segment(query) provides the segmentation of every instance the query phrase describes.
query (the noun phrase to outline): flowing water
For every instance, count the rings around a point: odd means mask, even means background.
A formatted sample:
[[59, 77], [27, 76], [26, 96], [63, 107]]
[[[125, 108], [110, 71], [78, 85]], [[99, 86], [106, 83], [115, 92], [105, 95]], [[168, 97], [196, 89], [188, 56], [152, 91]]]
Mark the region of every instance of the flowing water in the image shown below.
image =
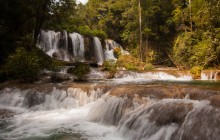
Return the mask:
[[[112, 40], [106, 40], [105, 44], [102, 44], [100, 39], [97, 37], [92, 37], [92, 41], [85, 43], [85, 38], [89, 39], [91, 37], [80, 35], [81, 34], [75, 32], [73, 33], [67, 33], [67, 31], [58, 32], [47, 30], [49, 31], [42, 30], [41, 31], [38, 38], [37, 45], [40, 49], [41, 49], [48, 55], [56, 59], [65, 61], [76, 62], [89, 61], [87, 62], [95, 61], [92, 63], [97, 63], [98, 65], [102, 65], [105, 60], [112, 60], [110, 59], [116, 60], [116, 59], [113, 52], [115, 48], [119, 48], [122, 54], [129, 54], [128, 52], [123, 50], [123, 49], [119, 44]], [[85, 59], [85, 55], [91, 57], [89, 58]], [[94, 58], [90, 56], [94, 56], [96, 58]]]
[[14, 118], [2, 119], [0, 122], [1, 125], [0, 130], [0, 139], [5, 140], [31, 140], [35, 139], [37, 140], [54, 139], [58, 140], [59, 139], [74, 139], [78, 140], [83, 139], [90, 139], [94, 140], [98, 139], [102, 140], [109, 139], [109, 140], [116, 139], [121, 139], [116, 133], [116, 127], [112, 126], [109, 127], [89, 121], [87, 117], [88, 112], [93, 105], [96, 100], [100, 97], [102, 92], [100, 89], [96, 90], [91, 89], [88, 93], [77, 88], [70, 88], [65, 91], [63, 90], [54, 89], [49, 93], [38, 92], [33, 90], [8, 89], [7, 88], [2, 91], [0, 101], [1, 105], [0, 108], [6, 108], [15, 112]]
[[[210, 81], [192, 80], [190, 76], [184, 75], [177, 77], [164, 73], [145, 73], [140, 74], [134, 73], [119, 75], [114, 80], [106, 81], [99, 83], [91, 83], [56, 85], [51, 84], [47, 85], [42, 85], [22, 86], [3, 88], [0, 92], [0, 110], [5, 109], [13, 112], [13, 116], [1, 118], [0, 113], [0, 139], [3, 140], [219, 140], [220, 136], [220, 83], [217, 81]], [[129, 82], [124, 82], [127, 78]], [[146, 81], [143, 81], [144, 77]]]
[[102, 65], [104, 61], [104, 56], [102, 46], [100, 41], [97, 37], [93, 37], [94, 53], [95, 51], [96, 60], [98, 65]]
[[72, 48], [72, 53], [75, 59], [79, 61], [84, 61], [85, 57], [84, 56], [84, 40], [83, 36], [77, 33], [73, 33], [69, 34], [69, 36], [71, 40]]

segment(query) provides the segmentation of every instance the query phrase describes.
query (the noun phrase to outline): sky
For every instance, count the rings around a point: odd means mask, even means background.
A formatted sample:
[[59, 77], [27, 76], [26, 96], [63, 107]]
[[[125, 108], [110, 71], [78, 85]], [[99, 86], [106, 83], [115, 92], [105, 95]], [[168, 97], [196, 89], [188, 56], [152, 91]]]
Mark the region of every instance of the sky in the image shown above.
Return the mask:
[[76, 0], [84, 4], [89, 0]]

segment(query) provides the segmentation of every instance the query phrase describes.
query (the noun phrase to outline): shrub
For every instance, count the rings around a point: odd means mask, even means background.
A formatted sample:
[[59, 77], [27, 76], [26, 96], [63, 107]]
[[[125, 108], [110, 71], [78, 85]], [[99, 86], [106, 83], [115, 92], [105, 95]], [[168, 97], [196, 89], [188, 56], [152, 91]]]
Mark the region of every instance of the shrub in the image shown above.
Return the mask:
[[114, 60], [111, 61], [110, 59], [109, 61], [105, 61], [102, 66], [103, 68], [103, 70], [105, 70], [109, 71], [110, 75], [109, 79], [110, 78], [114, 78], [115, 74], [117, 70], [117, 67]]
[[122, 55], [118, 58], [117, 65], [119, 67], [124, 67], [128, 70], [144, 70], [145, 66], [145, 63], [141, 62], [139, 59], [134, 57], [130, 55]]
[[190, 71], [190, 72], [193, 76], [194, 79], [196, 79], [200, 78], [202, 69], [202, 67], [198, 66], [193, 67]]
[[149, 63], [144, 66], [144, 70], [150, 70], [154, 69], [154, 66], [151, 64]]
[[70, 80], [69, 76], [65, 75], [66, 74], [56, 73], [55, 72], [53, 73], [52, 74], [50, 78], [50, 81], [53, 83], [57, 83], [62, 82], [68, 80]]
[[50, 57], [46, 55], [39, 49], [35, 47], [31, 48], [26, 48], [21, 47], [17, 48], [15, 53], [10, 55], [7, 60], [7, 62], [4, 68], [9, 78], [10, 75], [10, 78], [17, 79], [21, 80], [25, 82], [32, 82], [36, 80], [37, 80], [38, 76], [39, 73], [44, 69], [54, 70], [55, 68], [56, 70], [55, 65]]
[[69, 68], [67, 72], [72, 74], [76, 76], [78, 78], [74, 80], [81, 81], [85, 81], [86, 79], [85, 75], [86, 77], [86, 73], [87, 75], [90, 71], [90, 66], [87, 64], [79, 62], [80, 63], [76, 63], [75, 66], [76, 67], [71, 67], [70, 70]]
[[87, 35], [96, 36], [102, 39], [106, 39], [107, 38], [107, 34], [103, 31], [101, 30], [92, 30], [87, 26], [80, 26], [77, 31], [78, 32], [83, 35]]
[[121, 54], [121, 49], [119, 47], [115, 47], [117, 48], [114, 48], [114, 56], [116, 56], [116, 58], [120, 58], [119, 57], [122, 53]]

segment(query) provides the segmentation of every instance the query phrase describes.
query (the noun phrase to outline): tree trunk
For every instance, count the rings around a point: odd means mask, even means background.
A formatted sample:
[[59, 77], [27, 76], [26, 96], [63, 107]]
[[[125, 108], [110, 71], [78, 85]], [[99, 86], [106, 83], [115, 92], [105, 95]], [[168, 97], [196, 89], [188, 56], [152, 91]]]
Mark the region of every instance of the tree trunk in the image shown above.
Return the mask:
[[143, 61], [142, 50], [142, 23], [141, 10], [141, 1], [140, 0], [138, 1], [139, 3], [139, 37], [140, 41], [139, 39], [139, 45], [140, 57], [141, 61]]
[[192, 22], [192, 7], [191, 0], [189, 0], [189, 4], [190, 16], [190, 30], [192, 33], [193, 30], [193, 28], [192, 25], [193, 27]]
[[39, 4], [37, 7], [35, 13], [36, 11], [36, 17], [34, 33], [34, 40], [36, 44], [37, 40], [37, 39], [43, 24], [45, 20], [45, 16], [47, 11], [47, 8], [50, 2], [50, 0], [43, 0], [42, 4]]

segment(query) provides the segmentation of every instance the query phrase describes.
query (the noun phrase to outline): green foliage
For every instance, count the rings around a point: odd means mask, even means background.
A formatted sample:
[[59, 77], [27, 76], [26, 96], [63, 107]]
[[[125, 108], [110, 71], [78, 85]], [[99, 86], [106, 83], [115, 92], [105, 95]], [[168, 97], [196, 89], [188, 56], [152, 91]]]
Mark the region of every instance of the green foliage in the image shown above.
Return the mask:
[[76, 80], [81, 81], [87, 80], [86, 79], [85, 75], [86, 77], [86, 73], [87, 75], [90, 71], [90, 66], [87, 64], [79, 62], [80, 63], [76, 63], [75, 66], [75, 67], [70, 68], [67, 72], [72, 74], [78, 77], [77, 78]]
[[181, 65], [186, 68], [191, 68], [195, 66], [200, 66], [206, 68], [213, 67], [214, 65], [218, 65], [218, 52], [215, 51], [216, 47], [214, 43], [210, 37], [210, 33], [209, 32], [201, 33], [197, 32], [189, 33], [185, 32], [187, 33], [184, 33], [176, 39], [174, 46], [174, 52], [173, 50], [175, 61], [180, 65]]
[[117, 65], [119, 67], [123, 67], [127, 69], [128, 70], [144, 70], [145, 65], [146, 64], [142, 62], [138, 59], [130, 55], [122, 55], [118, 58]]
[[51, 58], [50, 57], [45, 55], [42, 51], [37, 48], [31, 48], [31, 50], [26, 49], [22, 47], [18, 47], [20, 48], [17, 48], [15, 53], [11, 55], [10, 55], [4, 68], [7, 73], [7, 75], [13, 78], [21, 80], [25, 82], [32, 82], [36, 80], [37, 80], [39, 74], [42, 70], [47, 69], [54, 69], [55, 66], [54, 65]]
[[[133, 57], [140, 57], [139, 42], [139, 27], [138, 4], [138, 0], [89, 0], [85, 6], [81, 4], [77, 5], [75, 0], [8, 0], [0, 2], [0, 7], [2, 14], [0, 16], [1, 21], [0, 28], [0, 64], [2, 65], [10, 54], [14, 52], [19, 45], [18, 42], [22, 40], [25, 36], [30, 36], [36, 40], [39, 33], [40, 29], [66, 30], [69, 32], [78, 32], [84, 35], [91, 35], [104, 39], [108, 37], [127, 47]], [[141, 0], [142, 23], [143, 43], [142, 50], [142, 54], [147, 61], [156, 64], [163, 64], [172, 65], [168, 59], [173, 61], [177, 65], [187, 68], [191, 68], [195, 66], [201, 66], [205, 68], [212, 67], [219, 67], [220, 59], [220, 9], [220, 4], [219, 0], [191, 0], [191, 11], [187, 0], [153, 0], [145, 1]], [[140, 66], [133, 63], [127, 65], [127, 69], [140, 69]], [[168, 55], [166, 50], [173, 51], [173, 56]], [[155, 51], [152, 55], [146, 52], [149, 49]], [[191, 22], [193, 26], [191, 32]], [[141, 69], [145, 68], [142, 64]], [[115, 53], [119, 55], [117, 51]]]
[[100, 38], [105, 39], [107, 38], [107, 35], [104, 31], [100, 30], [92, 30], [87, 26], [79, 26], [77, 30], [77, 32], [78, 32], [83, 35], [88, 35], [100, 37]]
[[114, 78], [114, 76], [116, 73], [117, 69], [117, 65], [116, 65], [114, 60], [111, 61], [110, 59], [109, 61], [105, 61], [102, 66], [103, 70], [105, 70], [109, 71], [110, 75], [109, 78]]
[[146, 64], [145, 63], [144, 70], [150, 70], [154, 69], [154, 66], [150, 63]]
[[122, 55], [121, 50], [119, 47], [115, 47], [117, 48], [114, 48], [113, 52], [114, 50], [113, 54], [114, 52], [114, 56], [116, 56], [116, 58], [120, 58], [118, 57]]
[[200, 78], [201, 74], [201, 72], [203, 68], [199, 66], [196, 66], [191, 69], [190, 70], [191, 75], [192, 74], [194, 79], [196, 79]]

